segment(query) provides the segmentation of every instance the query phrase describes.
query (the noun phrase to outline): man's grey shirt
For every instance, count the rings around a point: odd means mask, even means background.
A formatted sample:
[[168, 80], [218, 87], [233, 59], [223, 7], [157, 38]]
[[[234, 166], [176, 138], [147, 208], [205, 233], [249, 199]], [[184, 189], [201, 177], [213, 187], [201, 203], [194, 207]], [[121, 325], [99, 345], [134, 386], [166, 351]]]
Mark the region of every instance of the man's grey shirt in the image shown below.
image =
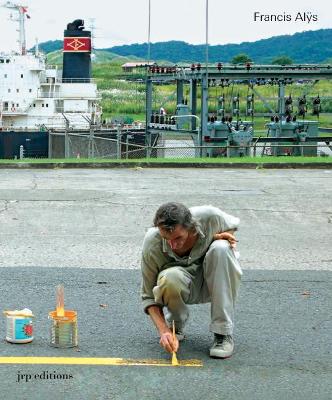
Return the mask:
[[174, 253], [165, 239], [161, 237], [158, 228], [154, 227], [149, 229], [146, 234], [143, 242], [142, 257], [141, 261], [142, 281], [141, 295], [143, 308], [145, 312], [148, 307], [152, 305], [159, 305], [154, 301], [153, 289], [157, 282], [158, 274], [163, 270], [175, 266], [180, 266], [186, 269], [188, 273], [194, 276], [197, 270], [202, 267], [203, 261], [206, 253], [213, 240], [214, 234], [219, 233], [238, 228], [240, 222], [239, 218], [230, 215], [211, 205], [205, 205], [190, 208], [191, 213], [196, 223], [196, 229], [199, 236], [193, 248], [188, 256], [180, 257]]

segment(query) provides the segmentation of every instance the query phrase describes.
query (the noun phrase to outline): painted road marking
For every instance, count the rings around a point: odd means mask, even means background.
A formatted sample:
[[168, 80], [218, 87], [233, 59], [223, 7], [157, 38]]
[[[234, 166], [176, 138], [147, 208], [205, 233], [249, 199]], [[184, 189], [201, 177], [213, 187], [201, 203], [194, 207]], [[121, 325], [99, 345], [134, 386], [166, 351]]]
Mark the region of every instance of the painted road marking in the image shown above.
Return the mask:
[[[146, 359], [135, 359], [113, 358], [101, 358], [79, 357], [0, 357], [0, 364], [46, 364], [69, 365], [111, 365], [134, 366], [149, 366], [168, 367], [172, 367], [171, 361]], [[192, 359], [190, 360], [179, 360], [179, 366], [186, 367], [202, 367], [203, 365], [201, 360]]]

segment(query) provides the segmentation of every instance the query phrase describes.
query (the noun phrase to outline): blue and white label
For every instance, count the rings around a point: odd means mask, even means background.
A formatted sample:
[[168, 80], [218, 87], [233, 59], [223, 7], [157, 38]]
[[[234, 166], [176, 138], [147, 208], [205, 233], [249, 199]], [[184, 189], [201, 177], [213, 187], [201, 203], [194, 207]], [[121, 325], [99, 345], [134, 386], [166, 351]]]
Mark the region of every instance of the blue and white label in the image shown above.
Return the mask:
[[15, 324], [15, 339], [18, 340], [25, 339], [29, 339], [31, 338], [33, 334], [33, 330], [32, 321], [30, 318], [23, 318], [19, 319], [16, 319]]

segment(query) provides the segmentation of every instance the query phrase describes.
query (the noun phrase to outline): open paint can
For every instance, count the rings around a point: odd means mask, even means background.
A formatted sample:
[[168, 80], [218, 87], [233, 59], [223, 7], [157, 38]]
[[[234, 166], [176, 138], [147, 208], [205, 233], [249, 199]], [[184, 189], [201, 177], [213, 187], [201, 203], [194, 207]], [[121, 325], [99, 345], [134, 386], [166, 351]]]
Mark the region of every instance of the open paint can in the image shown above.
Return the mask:
[[51, 322], [50, 331], [50, 345], [54, 347], [63, 348], [69, 348], [78, 346], [77, 321], [77, 312], [70, 310], [64, 310], [64, 316], [57, 316], [57, 311], [53, 311], [49, 313], [49, 318]]
[[33, 324], [32, 319], [34, 316], [31, 310], [27, 309], [22, 310], [8, 311], [3, 311], [6, 316], [6, 325], [7, 323], [6, 332], [6, 340], [11, 343], [20, 343], [22, 344], [32, 342], [33, 338]]

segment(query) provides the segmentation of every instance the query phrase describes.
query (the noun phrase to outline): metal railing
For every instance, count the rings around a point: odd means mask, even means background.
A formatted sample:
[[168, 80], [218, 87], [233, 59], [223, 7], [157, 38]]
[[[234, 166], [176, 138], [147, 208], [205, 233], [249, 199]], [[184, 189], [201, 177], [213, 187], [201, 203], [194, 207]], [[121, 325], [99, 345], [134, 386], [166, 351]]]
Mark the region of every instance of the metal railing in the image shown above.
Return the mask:
[[[62, 83], [87, 83], [96, 84], [96, 82], [97, 82], [95, 78], [63, 78], [56, 76], [50, 76], [44, 75], [41, 81], [41, 82], [44, 86], [45, 85], [47, 84], [51, 86], [55, 84]], [[54, 81], [47, 81], [48, 78], [54, 79]]]
[[[54, 92], [49, 92], [45, 91], [43, 92], [38, 92], [37, 94], [37, 98], [40, 99], [46, 99], [50, 98], [59, 99], [76, 99], [80, 100], [82, 99], [82, 95], [78, 95], [78, 94], [68, 96], [68, 95], [62, 93]], [[89, 100], [91, 99], [96, 100], [101, 99], [100, 95], [99, 95], [98, 91], [94, 91], [96, 92], [87, 95], [87, 96]]]
[[61, 78], [57, 78], [57, 82], [64, 83], [96, 83], [96, 79], [94, 78]]

